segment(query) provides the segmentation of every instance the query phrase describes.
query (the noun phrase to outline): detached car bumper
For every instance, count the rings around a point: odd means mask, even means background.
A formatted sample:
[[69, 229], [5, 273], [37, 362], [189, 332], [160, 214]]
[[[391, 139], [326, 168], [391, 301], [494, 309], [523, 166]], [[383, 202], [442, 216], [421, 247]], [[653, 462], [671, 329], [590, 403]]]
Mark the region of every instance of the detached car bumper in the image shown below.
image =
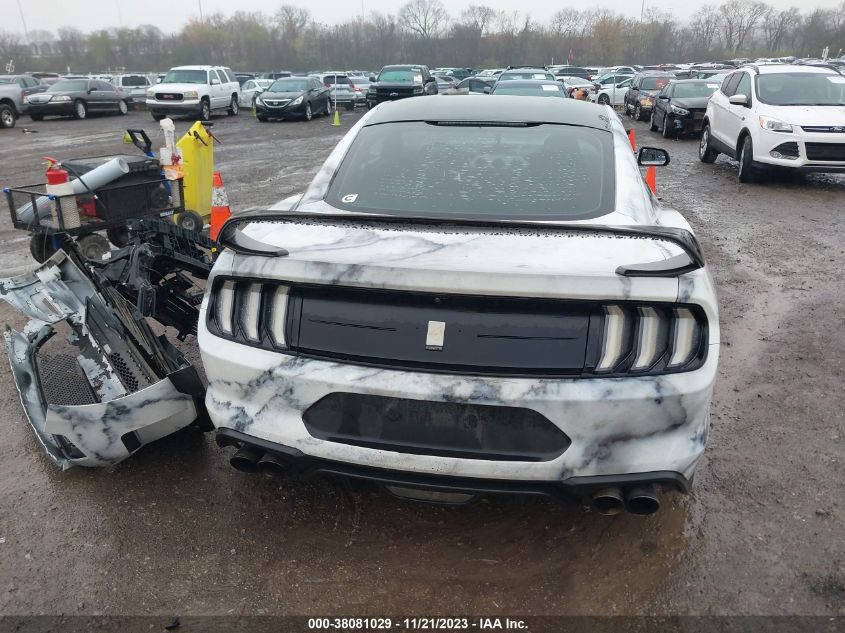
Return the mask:
[[250, 347], [214, 336], [205, 327], [205, 311], [200, 315], [199, 342], [209, 383], [205, 404], [222, 444], [256, 446], [280, 455], [296, 468], [400, 481], [459, 489], [504, 487], [509, 491], [576, 490], [575, 484], [623, 483], [635, 481], [669, 483], [685, 492], [706, 444], [709, 424], [709, 406], [719, 350], [716, 343], [703, 366], [694, 371], [653, 377], [592, 379], [544, 379], [463, 376], [375, 368], [300, 357]]
[[64, 251], [60, 251], [32, 273], [0, 281], [0, 297], [31, 319], [22, 332], [6, 329], [5, 341], [12, 372], [28, 420], [48, 456], [64, 470], [74, 465], [94, 467], [116, 465], [147, 444], [204, 418], [203, 386], [195, 369], [163, 338], [154, 337], [143, 321], [136, 318], [115, 290], [108, 296]]

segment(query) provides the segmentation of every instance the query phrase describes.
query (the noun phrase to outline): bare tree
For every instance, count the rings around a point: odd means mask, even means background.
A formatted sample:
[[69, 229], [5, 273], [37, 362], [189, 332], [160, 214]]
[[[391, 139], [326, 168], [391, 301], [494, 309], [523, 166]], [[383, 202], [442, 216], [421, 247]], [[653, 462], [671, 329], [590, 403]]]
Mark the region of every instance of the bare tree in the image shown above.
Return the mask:
[[471, 5], [461, 13], [460, 22], [463, 25], [476, 31], [479, 37], [486, 35], [488, 31], [492, 26], [496, 16], [496, 11], [490, 7], [485, 5]]
[[762, 25], [762, 29], [765, 40], [766, 50], [770, 53], [774, 53], [780, 50], [781, 47], [787, 40], [789, 33], [793, 31], [799, 27], [802, 20], [799, 9], [793, 7], [789, 9], [778, 11], [772, 7], [768, 7], [767, 11], [763, 18]]
[[729, 0], [719, 7], [722, 31], [725, 45], [728, 51], [736, 53], [741, 50], [763, 18], [769, 8], [765, 3], [749, 0]]
[[696, 57], [705, 55], [716, 48], [721, 45], [720, 38], [720, 15], [712, 5], [705, 5], [698, 10], [692, 17], [688, 27], [690, 36], [689, 47], [691, 53]]
[[427, 42], [439, 36], [445, 28], [449, 20], [449, 16], [443, 4], [438, 0], [412, 0], [400, 8], [399, 19], [404, 27]]

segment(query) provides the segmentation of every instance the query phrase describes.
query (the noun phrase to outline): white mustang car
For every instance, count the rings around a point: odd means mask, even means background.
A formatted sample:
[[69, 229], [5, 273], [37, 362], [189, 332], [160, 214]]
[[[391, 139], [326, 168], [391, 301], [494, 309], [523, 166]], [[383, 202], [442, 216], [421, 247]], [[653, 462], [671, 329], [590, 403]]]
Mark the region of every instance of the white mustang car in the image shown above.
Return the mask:
[[690, 227], [678, 212], [662, 207], [645, 186], [637, 164], [667, 164], [665, 151], [645, 147], [635, 157], [620, 120], [610, 108], [576, 101], [505, 96], [495, 99], [409, 99], [383, 104], [363, 117], [340, 142], [302, 196], [270, 210], [230, 219], [219, 238], [228, 248], [215, 263], [200, 315], [199, 342], [209, 383], [206, 402], [220, 445], [236, 447], [231, 465], [245, 471], [330, 474], [369, 479], [406, 498], [462, 503], [484, 493], [530, 493], [591, 502], [598, 511], [649, 514], [659, 509], [659, 488], [688, 491], [708, 436], [709, 408], [718, 359], [719, 329], [714, 286]]

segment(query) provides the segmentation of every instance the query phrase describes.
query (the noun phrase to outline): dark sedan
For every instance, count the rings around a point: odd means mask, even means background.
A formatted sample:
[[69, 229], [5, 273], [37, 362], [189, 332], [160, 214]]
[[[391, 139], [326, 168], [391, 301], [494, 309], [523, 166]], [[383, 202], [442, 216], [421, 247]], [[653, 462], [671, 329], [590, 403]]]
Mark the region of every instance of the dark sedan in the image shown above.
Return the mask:
[[277, 80], [256, 97], [255, 104], [256, 117], [260, 122], [265, 122], [271, 119], [302, 118], [309, 121], [315, 116], [321, 114], [330, 115], [332, 111], [331, 92], [319, 80], [313, 77], [288, 77]]
[[659, 94], [651, 113], [650, 126], [652, 131], [662, 130], [663, 136], [667, 138], [684, 133], [701, 133], [705, 111], [710, 97], [719, 87], [719, 83], [703, 80], [682, 80], [669, 83]]
[[78, 119], [84, 119], [90, 114], [107, 112], [111, 113], [126, 114], [129, 108], [125, 97], [116, 91], [115, 87], [107, 82], [98, 80], [75, 79], [56, 82], [44, 92], [28, 96], [28, 115], [35, 121], [40, 121], [46, 116], [72, 116]]
[[624, 107], [626, 112], [637, 120], [646, 120], [654, 106], [657, 94], [674, 78], [671, 74], [657, 71], [644, 71], [635, 75], [624, 99]]
[[495, 95], [528, 96], [569, 98], [563, 85], [557, 81], [547, 80], [511, 80], [513, 81], [499, 82], [491, 90], [490, 94]]

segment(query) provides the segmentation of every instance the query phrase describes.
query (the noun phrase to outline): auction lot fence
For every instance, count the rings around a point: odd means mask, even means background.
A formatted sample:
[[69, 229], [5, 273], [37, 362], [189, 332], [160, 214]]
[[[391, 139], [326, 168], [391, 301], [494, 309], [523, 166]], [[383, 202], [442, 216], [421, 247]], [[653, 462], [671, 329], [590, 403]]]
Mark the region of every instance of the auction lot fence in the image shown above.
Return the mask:
[[381, 631], [518, 631], [525, 633], [842, 633], [845, 629], [845, 616], [676, 616], [672, 617], [624, 616], [523, 616], [513, 615], [461, 616], [337, 616], [328, 615], [303, 617], [273, 616], [150, 616], [146, 617], [98, 616], [0, 616], [0, 633], [38, 633], [59, 632], [66, 633], [111, 632], [131, 633], [173, 631], [180, 633], [242, 633], [336, 631], [348, 632]]

